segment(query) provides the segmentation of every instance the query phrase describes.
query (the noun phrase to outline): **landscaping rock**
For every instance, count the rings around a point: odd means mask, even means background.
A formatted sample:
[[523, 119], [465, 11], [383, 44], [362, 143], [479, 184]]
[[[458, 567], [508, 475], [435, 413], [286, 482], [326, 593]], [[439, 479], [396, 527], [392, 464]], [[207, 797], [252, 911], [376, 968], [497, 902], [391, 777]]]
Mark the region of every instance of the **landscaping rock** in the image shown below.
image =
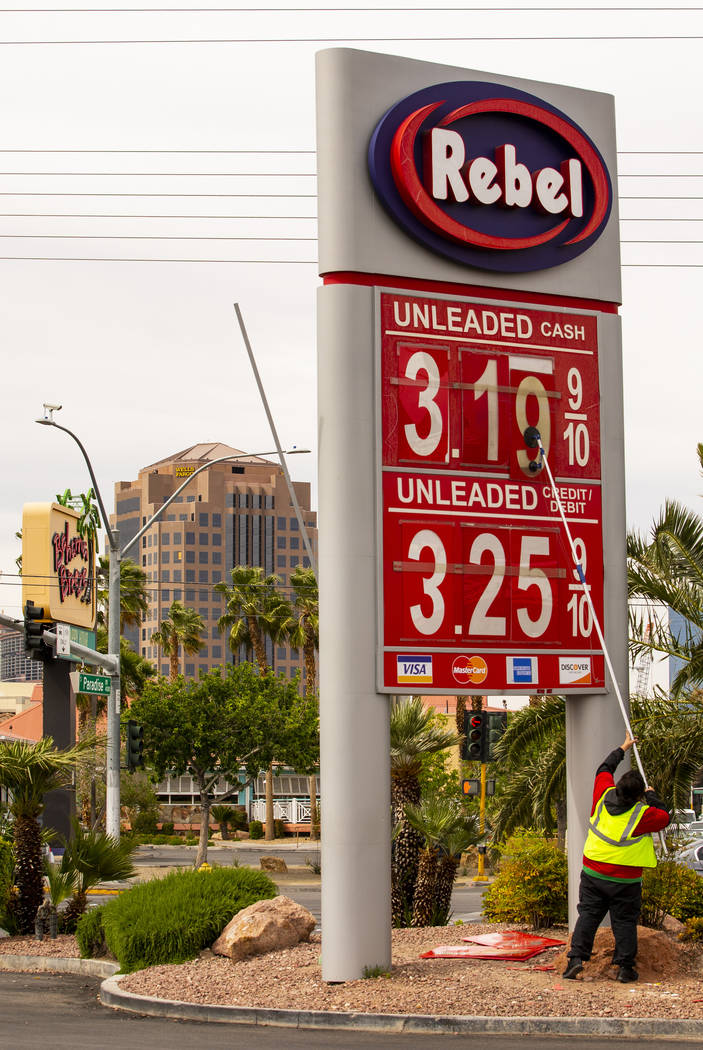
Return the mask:
[[212, 946], [213, 953], [228, 957], [235, 961], [254, 955], [258, 955], [290, 947], [302, 941], [308, 941], [316, 923], [314, 916], [306, 909], [285, 896], [280, 895], [272, 900], [264, 900], [256, 902], [235, 915]]
[[282, 857], [270, 856], [268, 857], [262, 857], [260, 861], [261, 870], [277, 873], [287, 873], [288, 869], [285, 861]]

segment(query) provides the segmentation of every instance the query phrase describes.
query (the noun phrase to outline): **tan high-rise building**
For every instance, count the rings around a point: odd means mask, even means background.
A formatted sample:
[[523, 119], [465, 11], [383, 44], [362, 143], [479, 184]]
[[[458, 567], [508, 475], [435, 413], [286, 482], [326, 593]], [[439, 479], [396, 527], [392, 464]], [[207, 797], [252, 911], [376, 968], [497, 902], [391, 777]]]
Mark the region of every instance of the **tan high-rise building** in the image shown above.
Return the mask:
[[[125, 628], [124, 633], [137, 651], [156, 665], [158, 672], [169, 675], [169, 661], [150, 639], [167, 615], [172, 601], [177, 600], [199, 612], [207, 628], [201, 653], [181, 655], [181, 669], [187, 677], [197, 677], [200, 672], [246, 658], [245, 652], [231, 653], [227, 633], [221, 634], [216, 623], [224, 611], [223, 598], [213, 588], [218, 582], [232, 583], [230, 571], [236, 565], [261, 566], [266, 574], [276, 573], [280, 581], [279, 591], [292, 598], [289, 577], [295, 566], [309, 567], [310, 563], [282, 469], [276, 462], [254, 456], [215, 465], [199, 474], [128, 554], [147, 573], [150, 609], [139, 630]], [[219, 443], [199, 443], [140, 470], [136, 481], [116, 483], [114, 524], [119, 530], [122, 548], [156, 512], [188, 476], [207, 461], [242, 452]], [[271, 667], [292, 677], [298, 669], [304, 675], [302, 653], [266, 643]], [[310, 484], [297, 482], [293, 484], [315, 557], [317, 544], [316, 513], [310, 510]]]

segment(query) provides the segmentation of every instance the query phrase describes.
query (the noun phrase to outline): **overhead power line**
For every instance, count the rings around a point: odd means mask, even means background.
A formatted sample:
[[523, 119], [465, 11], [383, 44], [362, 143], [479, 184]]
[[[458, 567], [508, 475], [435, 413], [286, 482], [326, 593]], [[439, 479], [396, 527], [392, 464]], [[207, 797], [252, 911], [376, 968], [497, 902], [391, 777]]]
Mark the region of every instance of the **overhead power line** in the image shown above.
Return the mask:
[[0, 46], [12, 46], [143, 45], [209, 45], [218, 44], [241, 45], [264, 44], [333, 44], [344, 45], [352, 43], [400, 43], [409, 42], [434, 43], [509, 42], [626, 41], [650, 41], [655, 42], [688, 41], [695, 42], [703, 39], [701, 35], [634, 35], [630, 34], [620, 35], [601, 34], [596, 35], [468, 36], [375, 36], [371, 35], [358, 37], [340, 36], [309, 38], [302, 37], [266, 38], [262, 37], [236, 38], [97, 39], [35, 40], [0, 40]]
[[551, 12], [560, 13], [583, 12], [694, 12], [703, 10], [699, 7], [671, 7], [649, 6], [632, 7], [600, 6], [567, 7], [553, 6], [532, 7], [486, 6], [440, 7], [380, 7], [243, 7], [225, 8], [157, 7], [135, 8], [80, 8], [0, 9], [0, 13], [32, 14], [37, 13], [108, 13], [112, 14], [157, 13], [303, 13], [325, 14], [330, 13], [387, 12], [418, 13], [455, 12], [487, 13], [504, 12]]

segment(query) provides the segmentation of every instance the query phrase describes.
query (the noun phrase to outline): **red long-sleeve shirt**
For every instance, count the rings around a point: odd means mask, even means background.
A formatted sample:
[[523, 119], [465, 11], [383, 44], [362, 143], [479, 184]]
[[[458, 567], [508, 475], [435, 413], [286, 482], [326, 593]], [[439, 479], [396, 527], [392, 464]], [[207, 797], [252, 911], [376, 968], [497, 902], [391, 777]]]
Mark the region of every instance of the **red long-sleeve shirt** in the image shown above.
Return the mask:
[[[663, 801], [652, 791], [645, 792], [646, 808], [634, 829], [633, 836], [660, 831], [670, 823], [670, 814]], [[590, 859], [584, 853], [583, 868], [586, 873], [594, 877], [620, 882], [634, 882], [641, 880], [643, 868], [635, 866], [613, 864]], [[591, 815], [592, 817], [597, 805], [604, 792], [615, 784], [614, 774], [617, 767], [623, 759], [625, 752], [619, 747], [612, 751], [598, 768], [595, 775]], [[632, 807], [626, 803], [620, 803], [614, 795], [604, 803], [611, 815], [619, 815]]]

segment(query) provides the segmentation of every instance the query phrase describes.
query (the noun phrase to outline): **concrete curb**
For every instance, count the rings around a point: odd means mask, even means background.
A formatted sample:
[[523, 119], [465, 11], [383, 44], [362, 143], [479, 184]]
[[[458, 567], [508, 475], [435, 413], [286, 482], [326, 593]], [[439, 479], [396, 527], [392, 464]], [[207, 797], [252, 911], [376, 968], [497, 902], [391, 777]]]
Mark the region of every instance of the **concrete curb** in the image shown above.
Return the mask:
[[132, 1012], [175, 1019], [308, 1029], [350, 1029], [380, 1032], [420, 1034], [525, 1034], [622, 1036], [675, 1039], [703, 1036], [703, 1021], [637, 1018], [442, 1016], [350, 1013], [326, 1011], [300, 1011], [231, 1006], [202, 1005], [138, 995], [127, 992], [120, 987], [120, 976], [112, 976], [101, 983], [100, 1001], [107, 1006]]
[[89, 959], [43, 956], [0, 954], [0, 971], [20, 972], [27, 971], [51, 972], [81, 974], [102, 978], [108, 978], [115, 974], [119, 968], [118, 964], [108, 961]]

